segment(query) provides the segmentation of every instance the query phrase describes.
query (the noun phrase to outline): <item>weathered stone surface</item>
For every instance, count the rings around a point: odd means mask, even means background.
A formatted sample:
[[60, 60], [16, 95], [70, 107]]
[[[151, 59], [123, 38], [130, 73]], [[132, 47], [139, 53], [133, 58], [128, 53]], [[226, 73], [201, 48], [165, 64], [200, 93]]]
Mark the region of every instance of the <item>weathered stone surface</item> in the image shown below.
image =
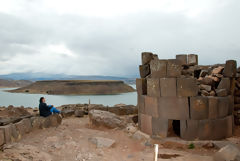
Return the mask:
[[211, 74], [214, 75], [218, 74], [222, 74], [222, 73], [224, 69], [224, 67], [222, 66], [218, 66], [218, 67], [213, 69]]
[[225, 66], [223, 73], [224, 76], [227, 77], [235, 77], [236, 76], [237, 66], [237, 62], [234, 60], [227, 60]]
[[14, 124], [13, 123], [11, 127], [12, 129], [12, 141], [15, 141], [20, 139], [21, 137], [21, 136], [18, 130], [17, 129], [16, 125]]
[[227, 145], [222, 148], [217, 152], [214, 154], [213, 159], [215, 161], [236, 161], [236, 158], [240, 156], [240, 152], [239, 148], [238, 148], [235, 146], [230, 144], [228, 145]]
[[188, 99], [185, 97], [160, 97], [158, 103], [159, 103], [158, 112], [159, 117], [163, 119], [181, 120], [185, 120], [189, 119], [189, 112]]
[[208, 97], [209, 112], [208, 118], [211, 119], [216, 119], [218, 116], [218, 98], [216, 97]]
[[195, 97], [191, 97], [190, 100], [190, 118], [193, 120], [200, 120], [207, 119], [209, 114], [208, 102], [208, 98], [206, 97], [202, 97], [199, 96]]
[[146, 96], [140, 95], [139, 94], [137, 100], [138, 98], [138, 105], [137, 103], [138, 111], [138, 112], [143, 113], [145, 113], [145, 98], [144, 97]]
[[124, 128], [126, 125], [125, 121], [120, 118], [120, 117], [113, 113], [107, 111], [95, 110], [91, 110], [89, 113], [89, 119], [91, 124], [97, 126], [103, 126], [109, 128]]
[[164, 119], [152, 117], [152, 131], [153, 131], [152, 133], [154, 136], [167, 137], [168, 131], [168, 119]]
[[15, 125], [18, 132], [19, 132], [20, 138], [25, 134], [25, 130], [23, 121], [19, 121], [21, 122], [15, 123]]
[[213, 139], [214, 140], [213, 134], [214, 132], [214, 122], [210, 120], [199, 120], [198, 127], [198, 135], [197, 139], [198, 138], [201, 140], [209, 140]]
[[159, 60], [155, 59], [150, 62], [151, 77], [153, 78], [157, 78], [166, 77], [167, 73], [167, 60]]
[[230, 84], [231, 86], [230, 79], [228, 78], [222, 78], [222, 79], [219, 84], [218, 87], [218, 89], [226, 89], [229, 94], [230, 91]]
[[138, 95], [146, 95], [147, 93], [147, 79], [141, 78], [140, 79], [136, 79], [136, 86]]
[[197, 120], [180, 120], [180, 131], [181, 135], [180, 133], [181, 138], [182, 138], [186, 140], [193, 140], [197, 138], [198, 138], [198, 133], [199, 121]]
[[8, 124], [10, 125], [0, 126], [0, 132], [2, 130], [4, 133], [5, 143], [11, 143], [12, 141], [12, 124]]
[[208, 77], [205, 77], [201, 79], [198, 81], [202, 84], [207, 85], [214, 86], [215, 83], [214, 80]]
[[138, 130], [138, 131], [135, 132], [132, 136], [132, 138], [139, 140], [146, 140], [150, 139], [150, 136], [145, 133], [142, 132]]
[[22, 121], [24, 125], [24, 129], [25, 133], [27, 133], [31, 132], [32, 128], [31, 122], [29, 118], [26, 118], [22, 120]]
[[147, 81], [147, 95], [149, 96], [156, 97], [160, 97], [160, 80], [157, 78], [148, 78]]
[[33, 117], [29, 120], [31, 120], [32, 128], [34, 129], [38, 129], [43, 128], [43, 124], [45, 119], [43, 118], [45, 117]]
[[157, 97], [153, 97], [145, 96], [145, 113], [149, 115], [154, 117], [158, 117], [158, 110], [159, 106]]
[[141, 116], [141, 125], [140, 130], [145, 133], [149, 135], [152, 135], [152, 116], [151, 116], [145, 114], [141, 114], [140, 118]]
[[240, 97], [236, 96], [234, 98], [234, 103], [236, 104], [240, 104]]
[[125, 133], [126, 132], [130, 134], [133, 134], [138, 130], [137, 127], [134, 126], [130, 124], [129, 123], [125, 129]]
[[200, 87], [201, 90], [207, 90], [205, 91], [210, 92], [211, 91], [211, 87], [212, 86], [208, 85], [201, 84]]
[[62, 119], [59, 114], [53, 114], [55, 115], [51, 115], [49, 116], [50, 122], [50, 126], [52, 127], [56, 127], [60, 125], [62, 121]]
[[109, 148], [113, 146], [115, 144], [115, 140], [107, 138], [99, 137], [92, 137], [88, 139], [88, 141], [96, 145], [97, 148]]
[[193, 54], [189, 54], [188, 57], [188, 65], [198, 65], [198, 55]]
[[219, 100], [218, 105], [218, 118], [226, 117], [228, 115], [229, 111], [229, 102], [230, 104], [229, 99], [228, 97], [218, 97], [218, 102]]
[[228, 95], [228, 91], [225, 89], [216, 89], [216, 93], [218, 97], [226, 97]]
[[152, 59], [153, 59], [153, 54], [150, 52], [142, 52], [142, 65], [149, 64]]
[[150, 65], [148, 64], [144, 65], [140, 65], [139, 67], [140, 75], [141, 78], [144, 78], [150, 74]]
[[170, 77], [180, 77], [181, 75], [182, 66], [181, 65], [181, 61], [180, 61], [176, 59], [169, 59], [167, 62], [167, 76]]
[[167, 96], [175, 96], [175, 97], [177, 96], [176, 83], [176, 78], [160, 78], [160, 85], [161, 95], [162, 97]]
[[62, 116], [65, 117], [69, 117], [73, 115], [74, 115], [75, 110], [74, 112], [74, 110], [70, 110], [66, 109], [66, 110], [61, 111]]
[[75, 114], [74, 112], [75, 117], [84, 117], [85, 113], [85, 111], [83, 110], [75, 110]]
[[201, 70], [199, 77], [206, 77], [204, 76], [208, 75], [208, 70]]
[[115, 105], [114, 107], [110, 107], [109, 106], [108, 111], [116, 114], [117, 115], [130, 115], [137, 114], [138, 112], [138, 108], [136, 106], [130, 105]]
[[201, 96], [210, 96], [210, 93], [209, 92], [205, 90], [201, 90]]
[[187, 55], [185, 54], [179, 54], [181, 55], [176, 55], [176, 59], [180, 61], [181, 65], [187, 65]]
[[5, 142], [4, 131], [2, 130], [0, 130], [0, 146], [2, 146]]
[[198, 87], [197, 82], [195, 78], [177, 78], [177, 95], [181, 97], [182, 95], [182, 97], [193, 96], [197, 96], [199, 88]]

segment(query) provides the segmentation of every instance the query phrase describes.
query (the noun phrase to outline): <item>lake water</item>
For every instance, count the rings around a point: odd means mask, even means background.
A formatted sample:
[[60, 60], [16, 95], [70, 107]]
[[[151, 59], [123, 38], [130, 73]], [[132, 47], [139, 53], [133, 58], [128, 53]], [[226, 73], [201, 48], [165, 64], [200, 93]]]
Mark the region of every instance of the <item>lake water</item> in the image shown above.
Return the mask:
[[128, 104], [136, 105], [137, 103], [137, 93], [135, 92], [113, 95], [80, 95], [76, 96], [62, 95], [54, 95], [34, 94], [14, 93], [5, 92], [5, 90], [9, 90], [14, 88], [0, 88], [0, 106], [7, 106], [11, 105], [15, 106], [34, 107], [38, 107], [39, 98], [41, 97], [45, 97], [47, 102], [47, 104], [51, 104], [55, 106], [58, 106], [66, 104], [79, 104], [88, 103], [89, 99], [92, 104], [101, 104], [111, 106], [121, 103]]

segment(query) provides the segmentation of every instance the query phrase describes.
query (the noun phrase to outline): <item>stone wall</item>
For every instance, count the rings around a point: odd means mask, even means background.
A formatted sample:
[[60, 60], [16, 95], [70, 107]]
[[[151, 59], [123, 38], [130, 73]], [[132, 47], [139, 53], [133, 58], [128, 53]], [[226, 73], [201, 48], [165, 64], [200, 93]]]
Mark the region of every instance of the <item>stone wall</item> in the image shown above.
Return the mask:
[[11, 143], [17, 141], [18, 141], [25, 135], [36, 129], [40, 129], [52, 127], [55, 127], [61, 124], [62, 119], [59, 115], [55, 114], [45, 118], [46, 117], [42, 117], [36, 116], [23, 118], [21, 119], [17, 122], [14, 121], [12, 122], [7, 121], [9, 122], [4, 123], [4, 126], [0, 126], [0, 149], [4, 144]]
[[166, 137], [175, 134], [179, 135], [182, 139], [191, 140], [197, 139], [202, 140], [214, 140], [221, 139], [232, 136], [233, 130], [233, 120], [234, 98], [236, 70], [236, 61], [232, 60], [226, 61], [226, 64], [222, 64], [205, 66], [198, 65], [198, 56], [193, 54], [187, 55], [177, 55], [175, 59], [170, 59], [166, 60], [158, 59], [158, 56], [149, 52], [144, 52], [142, 55], [142, 65], [139, 66], [140, 74], [141, 78], [137, 79], [136, 83], [138, 95], [139, 126], [140, 130], [154, 137]]

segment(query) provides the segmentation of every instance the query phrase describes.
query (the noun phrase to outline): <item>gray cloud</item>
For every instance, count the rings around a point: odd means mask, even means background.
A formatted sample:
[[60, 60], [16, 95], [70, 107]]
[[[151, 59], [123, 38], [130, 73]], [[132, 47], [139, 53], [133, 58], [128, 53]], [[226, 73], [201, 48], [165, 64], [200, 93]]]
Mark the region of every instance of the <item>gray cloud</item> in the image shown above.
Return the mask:
[[[213, 11], [209, 13], [204, 13], [204, 16], [195, 18], [188, 17], [180, 12], [171, 13], [151, 11], [142, 11], [120, 16], [114, 16], [109, 18], [97, 17], [90, 17], [71, 14], [58, 14], [50, 11], [42, 13], [29, 10], [29, 15], [25, 16], [12, 14], [0, 13], [0, 73], [5, 74], [15, 72], [41, 72], [54, 73], [77, 74], [87, 74], [91, 75], [95, 74], [110, 75], [136, 75], [138, 72], [138, 64], [140, 64], [140, 53], [143, 51], [151, 51], [158, 54], [160, 58], [173, 58], [176, 54], [189, 53], [194, 53], [199, 54], [199, 59], [201, 64], [206, 64], [223, 63], [228, 59], [235, 59], [240, 61], [240, 33], [238, 30], [240, 23], [238, 20], [240, 8], [240, 2], [236, 0], [229, 0], [229, 2], [222, 7], [218, 7]], [[26, 5], [27, 9], [31, 9], [31, 5]], [[55, 49], [60, 46], [59, 50]], [[61, 52], [62, 47], [64, 48]]]

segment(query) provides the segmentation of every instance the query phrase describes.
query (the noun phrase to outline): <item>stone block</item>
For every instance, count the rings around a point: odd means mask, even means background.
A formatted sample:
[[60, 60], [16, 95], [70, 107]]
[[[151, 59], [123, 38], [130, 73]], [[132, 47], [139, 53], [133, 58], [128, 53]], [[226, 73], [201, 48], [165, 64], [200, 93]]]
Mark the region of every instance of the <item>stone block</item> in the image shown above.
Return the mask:
[[237, 62], [234, 60], [227, 60], [225, 66], [224, 70], [223, 71], [223, 75], [226, 77], [235, 77], [236, 76], [237, 68]]
[[176, 59], [180, 61], [181, 63], [181, 65], [187, 65], [187, 55], [185, 54], [179, 54], [181, 55], [176, 55]]
[[153, 130], [152, 134], [155, 136], [163, 137], [167, 137], [168, 131], [168, 119], [164, 119], [153, 117], [152, 118], [152, 132]]
[[228, 95], [228, 91], [225, 89], [216, 89], [216, 93], [218, 97], [226, 97]]
[[208, 101], [208, 97], [196, 96], [198, 97], [191, 97], [190, 100], [190, 119], [194, 120], [198, 120], [207, 119], [209, 114]]
[[177, 92], [176, 87], [176, 78], [160, 78], [160, 85], [161, 95], [162, 97], [167, 96], [171, 96], [176, 97], [177, 95], [176, 90]]
[[147, 81], [147, 95], [149, 96], [156, 97], [160, 97], [160, 82], [159, 78], [148, 78]]
[[185, 120], [189, 119], [189, 111], [188, 98], [184, 97], [160, 97], [158, 103], [159, 103], [158, 112], [160, 118], [164, 119], [181, 120]]
[[193, 54], [189, 54], [188, 57], [188, 65], [198, 65], [198, 55]]
[[153, 59], [153, 53], [149, 52], [142, 52], [142, 65], [149, 64], [152, 59]]
[[154, 78], [159, 78], [166, 77], [167, 73], [167, 60], [161, 60], [155, 59], [151, 61], [150, 64], [151, 77]]
[[218, 116], [218, 98], [216, 97], [208, 97], [209, 113], [208, 118], [211, 119], [216, 119]]
[[214, 124], [213, 131], [212, 136], [213, 134], [213, 140], [218, 140], [226, 138], [232, 136], [233, 128], [233, 116], [228, 116], [226, 117], [214, 120], [212, 120], [213, 124]]
[[199, 88], [197, 84], [197, 80], [194, 78], [177, 78], [177, 95], [181, 97], [196, 96], [198, 95]]
[[137, 99], [138, 101], [137, 107], [138, 105], [138, 112], [143, 113], [144, 115], [145, 111], [145, 98], [144, 97], [146, 96], [140, 95], [139, 94]]
[[228, 97], [218, 97], [218, 102], [219, 100], [218, 105], [218, 118], [222, 118], [227, 116], [229, 112], [229, 106], [230, 102]]
[[145, 96], [145, 113], [149, 115], [154, 117], [158, 117], [158, 101], [157, 97], [153, 97]]
[[2, 146], [5, 142], [4, 131], [2, 130], [0, 130], [0, 146]]
[[146, 95], [147, 93], [147, 79], [143, 78], [139, 78], [141, 79], [136, 79], [136, 86], [138, 95]]
[[0, 126], [0, 132], [2, 129], [3, 133], [4, 131], [5, 143], [11, 143], [12, 141], [12, 124], [8, 124], [10, 125]]
[[20, 138], [25, 134], [25, 130], [24, 126], [25, 126], [23, 121], [21, 121], [16, 123], [15, 122], [16, 129], [18, 132], [20, 136]]
[[141, 78], [144, 78], [150, 74], [150, 65], [148, 64], [144, 65], [140, 65], [139, 67], [140, 75]]
[[222, 79], [219, 84], [217, 88], [218, 89], [226, 89], [229, 94], [230, 92], [230, 84], [231, 86], [230, 79], [228, 78], [222, 78]]
[[167, 62], [167, 77], [180, 77], [181, 75], [182, 70], [181, 61], [176, 59], [169, 59]]
[[228, 95], [229, 103], [229, 109], [228, 107], [229, 111], [228, 109], [228, 115], [232, 115], [234, 110], [234, 97], [230, 95], [229, 97]]
[[31, 122], [29, 118], [26, 118], [22, 120], [22, 121], [24, 125], [24, 129], [25, 133], [27, 133], [31, 132], [32, 128]]
[[145, 114], [141, 114], [141, 128], [140, 128], [142, 132], [143, 132], [149, 135], [152, 135], [152, 116], [147, 115]]
[[240, 97], [236, 96], [234, 98], [234, 103], [236, 104], [240, 104]]
[[12, 129], [12, 139], [11, 137], [12, 142], [15, 141], [22, 139], [21, 138], [21, 136], [18, 130], [17, 129], [16, 125], [14, 124], [13, 123], [11, 127]]
[[79, 109], [75, 110], [75, 114], [74, 112], [75, 117], [84, 117], [85, 113], [86, 112], [82, 109]]
[[54, 114], [49, 116], [50, 122], [51, 127], [56, 127], [60, 125], [62, 121], [62, 119], [59, 114]]
[[211, 90], [211, 86], [209, 85], [200, 84], [200, 89], [202, 90], [206, 90], [208, 92], [212, 91]]
[[209, 120], [205, 119], [207, 120], [199, 120], [199, 124], [197, 125], [199, 125], [198, 130], [198, 137], [196, 137], [200, 140], [213, 140], [215, 139], [213, 133], [214, 135], [214, 126], [215, 126], [213, 121]]
[[45, 119], [43, 118], [45, 117], [31, 117], [30, 119], [32, 126], [33, 129], [39, 129], [43, 128], [43, 124]]
[[198, 130], [199, 124], [199, 120], [180, 120], [180, 134], [181, 138], [185, 139], [186, 140], [193, 140], [197, 138], [198, 136]]

